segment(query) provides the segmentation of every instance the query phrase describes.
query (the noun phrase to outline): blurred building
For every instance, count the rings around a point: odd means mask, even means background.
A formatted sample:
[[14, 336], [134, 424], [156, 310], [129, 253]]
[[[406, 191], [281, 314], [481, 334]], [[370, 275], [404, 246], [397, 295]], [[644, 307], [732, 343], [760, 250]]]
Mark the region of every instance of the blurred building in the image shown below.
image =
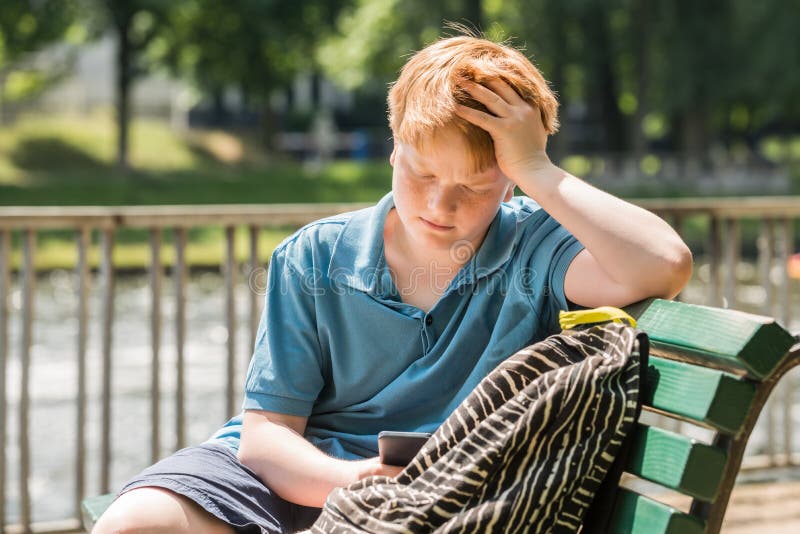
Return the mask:
[[[99, 109], [112, 109], [114, 105], [115, 45], [113, 37], [109, 35], [77, 47], [64, 44], [55, 45], [38, 53], [31, 60], [34, 67], [46, 71], [52, 71], [63, 67], [65, 63], [70, 63], [68, 74], [48, 89], [34, 101], [21, 104], [16, 111], [27, 109], [56, 114], [62, 113], [86, 114]], [[132, 90], [132, 108], [136, 115], [156, 116], [174, 119], [176, 114], [185, 114], [190, 103], [191, 90], [189, 86], [163, 73], [152, 73], [137, 79]]]

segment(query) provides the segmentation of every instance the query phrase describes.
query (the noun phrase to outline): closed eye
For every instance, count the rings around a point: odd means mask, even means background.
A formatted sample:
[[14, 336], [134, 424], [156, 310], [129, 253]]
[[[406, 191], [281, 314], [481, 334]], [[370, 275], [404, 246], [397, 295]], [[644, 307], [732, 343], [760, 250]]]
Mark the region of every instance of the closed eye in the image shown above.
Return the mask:
[[479, 195], [486, 194], [491, 190], [489, 190], [483, 189], [470, 187], [465, 185], [460, 186], [466, 191], [470, 193]]

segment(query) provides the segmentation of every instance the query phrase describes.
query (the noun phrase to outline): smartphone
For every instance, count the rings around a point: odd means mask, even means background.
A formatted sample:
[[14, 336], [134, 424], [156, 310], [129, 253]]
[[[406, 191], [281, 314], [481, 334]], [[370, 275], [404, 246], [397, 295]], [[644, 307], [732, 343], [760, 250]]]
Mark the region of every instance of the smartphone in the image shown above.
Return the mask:
[[405, 467], [411, 461], [427, 440], [431, 437], [432, 433], [417, 432], [383, 431], [378, 434], [379, 457], [382, 464]]

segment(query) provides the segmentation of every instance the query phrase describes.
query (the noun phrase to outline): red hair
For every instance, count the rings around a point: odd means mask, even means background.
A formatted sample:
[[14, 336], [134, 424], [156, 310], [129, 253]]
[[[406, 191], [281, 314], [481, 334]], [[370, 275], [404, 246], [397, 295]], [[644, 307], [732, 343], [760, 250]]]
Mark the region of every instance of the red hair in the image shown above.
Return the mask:
[[456, 103], [486, 111], [485, 107], [473, 99], [459, 86], [464, 79], [481, 83], [498, 78], [505, 81], [525, 100], [540, 110], [544, 127], [548, 134], [554, 134], [559, 126], [557, 115], [557, 99], [539, 70], [517, 49], [481, 38], [470, 36], [458, 36], [440, 40], [419, 51], [404, 65], [398, 78], [389, 91], [388, 100], [390, 125], [395, 141], [420, 147], [441, 128], [454, 126], [463, 133], [469, 146], [474, 170], [481, 171], [495, 164], [493, 141], [486, 131], [457, 116], [455, 112]]

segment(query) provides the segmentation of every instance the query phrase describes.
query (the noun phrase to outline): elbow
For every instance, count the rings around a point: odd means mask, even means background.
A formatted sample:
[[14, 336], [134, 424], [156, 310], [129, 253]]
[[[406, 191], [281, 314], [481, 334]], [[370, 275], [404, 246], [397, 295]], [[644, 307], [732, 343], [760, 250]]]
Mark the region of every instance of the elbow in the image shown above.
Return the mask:
[[249, 448], [247, 447], [244, 439], [241, 439], [237, 452], [236, 456], [240, 463], [249, 469], [254, 470], [254, 460]]
[[691, 250], [682, 242], [675, 246], [673, 251], [665, 260], [666, 269], [665, 276], [666, 286], [661, 296], [662, 298], [671, 299], [678, 295], [682, 289], [686, 286], [691, 277], [693, 269], [693, 258]]
[[241, 434], [239, 446], [236, 456], [241, 464], [255, 472], [258, 472], [260, 460], [258, 453], [258, 447], [255, 447], [253, 443], [255, 436], [250, 435], [252, 432], [252, 428], [250, 432], [244, 431]]

